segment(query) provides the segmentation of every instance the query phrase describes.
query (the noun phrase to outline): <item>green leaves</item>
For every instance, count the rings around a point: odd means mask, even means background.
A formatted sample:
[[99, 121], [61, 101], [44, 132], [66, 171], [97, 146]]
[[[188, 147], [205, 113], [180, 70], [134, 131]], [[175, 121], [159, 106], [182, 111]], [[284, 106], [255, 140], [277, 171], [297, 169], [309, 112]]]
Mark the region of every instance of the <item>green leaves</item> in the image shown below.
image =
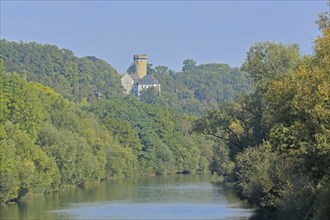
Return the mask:
[[20, 73], [25, 72], [28, 80], [38, 82], [51, 87], [63, 96], [72, 101], [80, 102], [81, 100], [86, 99], [89, 101], [96, 101], [94, 93], [99, 92], [108, 97], [116, 95], [120, 96], [123, 92], [120, 82], [120, 76], [113, 67], [104, 61], [93, 57], [77, 58], [71, 51], [64, 49], [60, 49], [53, 45], [42, 45], [35, 43], [22, 43], [11, 42], [4, 40], [0, 40], [0, 53], [6, 67], [7, 71]]
[[[261, 207], [266, 207], [279, 211], [279, 216], [288, 219], [318, 219], [326, 216], [328, 205], [323, 205], [315, 200], [324, 201], [328, 198], [328, 190], [330, 175], [329, 171], [330, 157], [330, 35], [329, 25], [323, 23], [321, 28], [323, 36], [319, 37], [315, 43], [315, 54], [310, 57], [300, 58], [298, 46], [294, 45], [275, 44], [267, 42], [255, 44], [249, 51], [247, 58], [242, 67], [254, 81], [255, 92], [248, 96], [241, 96], [234, 104], [224, 104], [217, 110], [207, 112], [204, 116], [197, 120], [194, 126], [195, 131], [218, 138], [218, 143], [225, 143], [226, 146], [215, 148], [211, 164], [211, 170], [221, 175], [227, 174], [228, 164], [235, 162], [235, 176], [240, 194], [251, 202]], [[321, 22], [330, 22], [327, 18]], [[316, 213], [313, 217], [313, 209], [316, 209]]]
[[18, 194], [19, 186], [19, 182], [18, 173], [16, 169], [15, 160], [16, 159], [15, 154], [16, 156], [15, 146], [14, 142], [11, 140], [5, 139], [7, 140], [1, 140], [0, 143], [0, 203], [6, 202], [7, 201], [13, 198], [17, 198]]
[[16, 74], [7, 74], [2, 77], [1, 84], [2, 107], [3, 109], [1, 118], [2, 116], [2, 122], [9, 120], [15, 124], [19, 124], [21, 129], [25, 130], [35, 138], [36, 138], [38, 132], [45, 119], [45, 110], [42, 105], [36, 94], [36, 92], [33, 87], [28, 84], [25, 80], [21, 78]]
[[242, 195], [246, 197], [251, 201], [261, 206], [275, 206], [274, 201], [270, 199], [271, 191], [274, 186], [270, 176], [271, 175], [270, 170], [271, 165], [276, 158], [276, 154], [271, 152], [269, 146], [267, 147], [247, 148], [241, 153], [237, 155], [237, 165], [238, 173], [237, 172], [238, 183], [237, 184], [242, 191]]
[[32, 191], [40, 193], [45, 192], [49, 192], [57, 189], [60, 179], [59, 172], [54, 160], [48, 156], [44, 151], [34, 144], [30, 134], [23, 130], [20, 130], [19, 126], [7, 121], [4, 128], [6, 134], [6, 138], [0, 141], [0, 183], [1, 187], [0, 194], [0, 203], [3, 203], [13, 199], [19, 198], [25, 195], [29, 192]]
[[296, 67], [300, 58], [299, 50], [299, 46], [295, 44], [289, 45], [278, 44], [267, 42], [258, 43], [250, 48], [245, 62], [242, 67], [242, 70], [248, 73], [255, 83], [256, 89], [265, 91], [268, 84], [275, 80], [279, 79], [288, 73]]
[[[169, 109], [159, 105], [147, 105], [134, 99], [128, 97], [124, 99], [101, 100], [91, 106], [90, 110], [98, 115], [103, 123], [114, 137], [114, 140], [119, 142], [120, 146], [127, 152], [133, 152], [135, 157], [139, 160], [140, 169], [142, 173], [155, 173], [162, 174], [171, 173], [179, 171], [184, 171], [194, 172], [199, 169], [200, 155], [200, 150], [195, 140], [190, 140], [194, 136], [184, 136], [181, 126], [181, 116]], [[110, 157], [114, 160], [118, 160], [118, 158]]]
[[314, 189], [313, 188], [312, 179], [303, 173], [303, 162], [300, 158], [286, 156], [286, 155], [272, 150], [272, 145], [268, 142], [264, 142], [263, 145], [247, 148], [244, 151], [237, 155], [236, 162], [237, 178], [237, 183], [242, 195], [248, 199], [252, 203], [256, 204], [261, 207], [266, 207], [281, 210], [280, 214], [291, 219], [301, 219], [310, 204], [309, 200]]
[[158, 97], [157, 102], [175, 109], [176, 111], [195, 115], [201, 115], [208, 108], [214, 109], [218, 108], [220, 104], [226, 101], [232, 101], [236, 99], [236, 95], [242, 92], [250, 92], [250, 81], [247, 77], [246, 73], [241, 71], [237, 68], [232, 68], [226, 64], [222, 64], [214, 63], [197, 65], [195, 61], [189, 59], [184, 61], [182, 73], [181, 71], [176, 73], [161, 66], [159, 67], [155, 67], [155, 75], [162, 85], [161, 97]]
[[212, 136], [227, 144], [229, 146], [230, 154], [232, 160], [236, 154], [241, 151], [246, 147], [250, 145], [255, 141], [254, 132], [254, 126], [252, 122], [253, 117], [253, 113], [247, 106], [247, 102], [246, 97], [241, 97], [237, 103], [224, 103], [222, 107], [219, 110], [207, 111], [204, 116], [195, 121], [193, 127], [193, 131]]

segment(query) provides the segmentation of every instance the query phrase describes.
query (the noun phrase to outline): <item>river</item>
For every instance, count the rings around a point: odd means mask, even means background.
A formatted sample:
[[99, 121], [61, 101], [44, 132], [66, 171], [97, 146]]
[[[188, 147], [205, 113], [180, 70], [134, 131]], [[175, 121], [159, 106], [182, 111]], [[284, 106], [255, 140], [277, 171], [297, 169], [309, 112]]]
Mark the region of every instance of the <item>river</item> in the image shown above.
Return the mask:
[[18, 204], [4, 206], [0, 208], [0, 219], [48, 219], [52, 220], [71, 219], [197, 219], [248, 220], [253, 214], [253, 210], [244, 206], [231, 190], [226, 188], [222, 184], [217, 183], [218, 177], [209, 175], [174, 175], [171, 176], [140, 177], [106, 181], [98, 184], [86, 186], [78, 189], [68, 189], [62, 192], [52, 194], [44, 196], [27, 196]]

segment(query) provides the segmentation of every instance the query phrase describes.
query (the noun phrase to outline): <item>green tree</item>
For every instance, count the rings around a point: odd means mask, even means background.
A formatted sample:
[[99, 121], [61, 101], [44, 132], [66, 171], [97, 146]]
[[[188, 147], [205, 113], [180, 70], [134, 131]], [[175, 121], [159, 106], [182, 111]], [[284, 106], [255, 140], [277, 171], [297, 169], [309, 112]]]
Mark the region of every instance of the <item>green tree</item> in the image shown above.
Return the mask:
[[151, 87], [142, 91], [140, 97], [139, 96], [140, 101], [141, 101], [147, 104], [157, 104], [161, 101], [159, 99], [160, 93], [158, 89], [154, 87]]
[[195, 121], [192, 129], [196, 132], [214, 137], [218, 139], [229, 147], [229, 155], [232, 161], [235, 157], [235, 155], [247, 147], [255, 144], [254, 130], [254, 126], [252, 122], [253, 114], [249, 105], [248, 100], [245, 96], [241, 96], [236, 103], [224, 103], [219, 110], [207, 111], [202, 117]]
[[15, 156], [16, 154], [15, 149], [15, 145], [13, 141], [7, 140], [0, 140], [0, 204], [10, 200], [18, 197], [19, 183], [18, 173], [16, 168], [15, 161]]
[[59, 173], [54, 160], [46, 155], [44, 151], [34, 144], [30, 134], [23, 130], [20, 130], [19, 125], [15, 125], [9, 121], [7, 121], [4, 129], [7, 137], [1, 141], [1, 155], [0, 159], [1, 163], [0, 172], [1, 180], [0, 184], [1, 186], [1, 203], [12, 200], [21, 198], [29, 192], [39, 192], [37, 193], [49, 192], [57, 189], [59, 184]]
[[35, 139], [40, 128], [44, 122], [45, 116], [45, 111], [32, 86], [23, 79], [16, 74], [5, 74], [1, 81], [0, 80], [1, 86], [2, 106], [3, 110], [0, 119], [2, 118], [4, 123], [6, 119], [9, 120], [15, 124], [19, 124], [22, 129], [27, 130]]
[[300, 61], [299, 47], [295, 44], [288, 45], [278, 44], [268, 42], [258, 43], [249, 49], [246, 60], [242, 66], [242, 70], [248, 73], [254, 84], [255, 91], [250, 97], [250, 102], [253, 107], [253, 114], [254, 134], [257, 144], [261, 144], [263, 139], [265, 139], [267, 131], [272, 127], [271, 121], [271, 115], [269, 115], [267, 109], [268, 107], [264, 98], [264, 95], [267, 91], [269, 86], [273, 81], [278, 80], [292, 73], [292, 71], [296, 68]]
[[248, 148], [237, 156], [237, 171], [239, 180], [238, 184], [241, 190], [242, 194], [258, 205], [272, 207], [279, 211], [279, 216], [292, 219], [316, 219], [326, 214], [327, 205], [322, 206], [318, 201], [323, 201], [328, 197], [327, 190], [329, 183], [329, 166], [330, 156], [329, 151], [330, 134], [329, 129], [330, 115], [329, 106], [330, 94], [330, 74], [329, 70], [330, 62], [330, 32], [328, 24], [321, 27], [323, 35], [316, 40], [314, 49], [316, 53], [311, 57], [305, 58], [293, 69], [286, 74], [266, 84], [262, 96], [264, 103], [261, 108], [267, 115], [268, 130], [266, 130], [268, 141], [260, 147], [254, 148]]
[[38, 82], [51, 87], [65, 97], [73, 101], [79, 102], [84, 99], [91, 101], [96, 101], [94, 92], [101, 92], [106, 98], [114, 95], [121, 96], [123, 89], [120, 83], [120, 76], [111, 65], [100, 59], [93, 57], [87, 57], [79, 58], [75, 56], [72, 51], [65, 49], [60, 49], [53, 45], [43, 45], [35, 43], [11, 42], [4, 40], [0, 40], [0, 53], [7, 71], [11, 72], [26, 73], [28, 80]]
[[258, 43], [250, 48], [250, 50], [248, 51], [246, 60], [242, 66], [242, 70], [247, 72], [253, 80], [255, 82], [256, 90], [266, 91], [267, 85], [273, 81], [279, 79], [288, 73], [296, 67], [299, 60], [300, 59], [299, 46], [295, 44], [288, 45], [278, 44], [267, 42]]
[[209, 169], [213, 175], [213, 173], [216, 173], [225, 178], [225, 182], [230, 180], [228, 179], [232, 177], [235, 165], [233, 161], [230, 159], [229, 150], [227, 145], [221, 142], [213, 144], [213, 154], [209, 165]]
[[188, 71], [195, 67], [196, 65], [196, 61], [195, 61], [192, 59], [188, 59], [183, 62], [183, 66], [182, 71]]

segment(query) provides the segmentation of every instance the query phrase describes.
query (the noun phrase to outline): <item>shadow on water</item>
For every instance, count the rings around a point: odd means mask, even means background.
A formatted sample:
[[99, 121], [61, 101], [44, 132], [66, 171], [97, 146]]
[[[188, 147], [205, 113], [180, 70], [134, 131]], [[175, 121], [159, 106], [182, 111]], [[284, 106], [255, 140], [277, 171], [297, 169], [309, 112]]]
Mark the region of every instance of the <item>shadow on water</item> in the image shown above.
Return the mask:
[[227, 185], [225, 184], [221, 181], [217, 181], [213, 182], [212, 180], [211, 184], [216, 188], [217, 188], [218, 192], [219, 195], [223, 195], [230, 204], [239, 204], [240, 207], [254, 210], [252, 214], [248, 219], [249, 220], [279, 220], [279, 219], [276, 213], [269, 210], [264, 210], [258, 209], [258, 208], [251, 205], [246, 201], [241, 200], [237, 195], [235, 191], [235, 187], [231, 185]]
[[266, 210], [265, 211], [263, 210], [255, 210], [255, 211], [251, 217], [250, 216], [249, 220], [279, 220], [278, 215], [277, 217], [276, 213]]

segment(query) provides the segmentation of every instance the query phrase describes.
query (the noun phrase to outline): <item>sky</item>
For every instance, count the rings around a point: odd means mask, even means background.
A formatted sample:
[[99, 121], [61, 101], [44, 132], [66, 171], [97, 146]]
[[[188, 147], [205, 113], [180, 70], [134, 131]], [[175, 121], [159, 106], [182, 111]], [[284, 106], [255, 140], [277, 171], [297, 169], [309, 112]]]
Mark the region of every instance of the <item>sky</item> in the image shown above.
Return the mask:
[[320, 12], [330, 10], [325, 0], [293, 0], [289, 1], [281, 0], [273, 1], [269, 0], [243, 1], [234, 0], [192, 1], [181, 0], [153, 1], [115, 1], [111, 0], [95, 1], [66, 1], [62, 0], [34, 1], [27, 1], [1, 0], [1, 23], [0, 38], [10, 41], [36, 42], [43, 44], [53, 44], [61, 48], [72, 50], [76, 56], [95, 56], [108, 62], [120, 73], [124, 73], [133, 61], [133, 54], [148, 54], [148, 60], [153, 66], [164, 65], [175, 71], [181, 70], [183, 61], [187, 59], [194, 59], [198, 64], [209, 63], [226, 63], [233, 67], [240, 67], [246, 58], [246, 54], [251, 46], [258, 42], [268, 41], [287, 44], [296, 43], [300, 46], [302, 54], [312, 54], [313, 42], [320, 33], [315, 22]]

